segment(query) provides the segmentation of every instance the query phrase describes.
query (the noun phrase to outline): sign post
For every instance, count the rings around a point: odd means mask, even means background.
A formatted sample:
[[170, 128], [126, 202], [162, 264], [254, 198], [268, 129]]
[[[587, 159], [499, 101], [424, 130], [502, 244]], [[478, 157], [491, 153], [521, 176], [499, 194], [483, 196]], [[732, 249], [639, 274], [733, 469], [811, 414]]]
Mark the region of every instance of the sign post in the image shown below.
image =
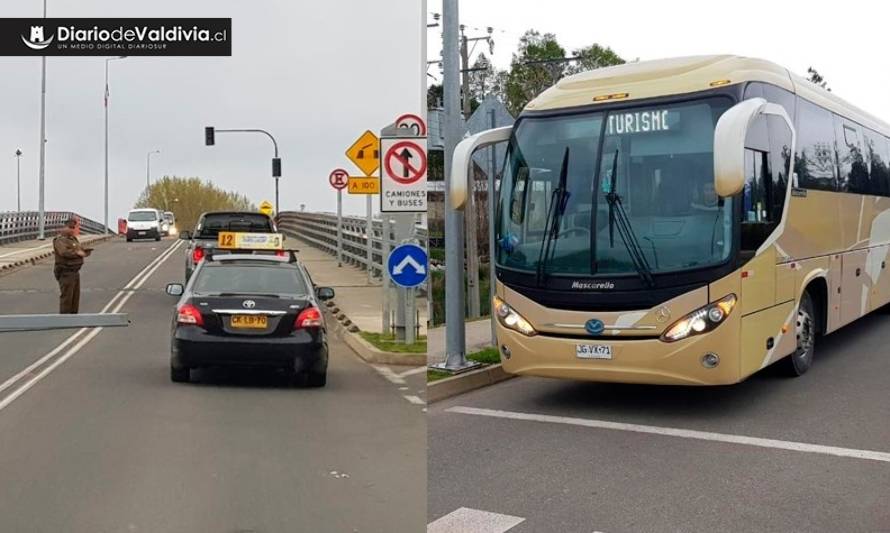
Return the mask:
[[371, 130], [366, 130], [346, 151], [347, 157], [365, 174], [366, 178], [349, 178], [349, 194], [366, 194], [366, 205], [367, 267], [368, 283], [373, 282], [373, 215], [371, 194], [379, 194], [379, 179], [374, 178], [373, 174], [379, 169], [379, 139]]
[[414, 289], [427, 279], [428, 269], [428, 256], [423, 248], [413, 243], [404, 243], [392, 250], [387, 260], [387, 270], [389, 276], [395, 284], [408, 293], [409, 299], [405, 308], [405, 342], [412, 345], [416, 340], [416, 314], [414, 302]]
[[329, 176], [329, 183], [337, 192], [337, 255], [338, 267], [342, 267], [342, 190], [348, 186], [348, 172], [342, 169], [335, 169]]

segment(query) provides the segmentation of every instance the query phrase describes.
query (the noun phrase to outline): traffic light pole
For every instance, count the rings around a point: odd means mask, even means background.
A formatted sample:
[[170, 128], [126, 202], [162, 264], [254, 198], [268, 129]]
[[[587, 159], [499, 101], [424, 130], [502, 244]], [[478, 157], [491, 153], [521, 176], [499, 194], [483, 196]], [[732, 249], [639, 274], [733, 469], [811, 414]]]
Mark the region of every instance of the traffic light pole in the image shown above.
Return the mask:
[[281, 163], [279, 155], [278, 146], [277, 142], [272, 134], [265, 130], [259, 129], [218, 129], [208, 126], [205, 130], [205, 145], [211, 146], [215, 144], [215, 133], [258, 133], [266, 135], [272, 141], [274, 150], [273, 169], [273, 177], [275, 180], [275, 210], [276, 216], [280, 213], [279, 206], [279, 180], [281, 173]]

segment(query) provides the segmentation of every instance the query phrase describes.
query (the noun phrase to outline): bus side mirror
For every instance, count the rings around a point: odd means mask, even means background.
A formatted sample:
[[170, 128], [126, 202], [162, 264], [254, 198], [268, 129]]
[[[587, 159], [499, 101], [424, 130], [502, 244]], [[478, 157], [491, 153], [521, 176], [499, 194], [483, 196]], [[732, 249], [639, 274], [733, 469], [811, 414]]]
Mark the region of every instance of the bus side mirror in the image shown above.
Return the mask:
[[749, 128], [760, 115], [775, 115], [784, 119], [792, 133], [791, 153], [794, 153], [796, 137], [792, 121], [783, 107], [777, 104], [769, 103], [764, 98], [752, 98], [741, 102], [726, 111], [719, 119], [714, 132], [714, 184], [717, 195], [723, 198], [734, 196], [743, 190], [745, 183], [745, 144]]
[[467, 200], [470, 183], [472, 156], [479, 149], [501, 142], [509, 140], [512, 130], [511, 126], [484, 131], [466, 138], [459, 143], [455, 149], [450, 170], [451, 174], [450, 179], [447, 183], [450, 207], [456, 210], [463, 210]]

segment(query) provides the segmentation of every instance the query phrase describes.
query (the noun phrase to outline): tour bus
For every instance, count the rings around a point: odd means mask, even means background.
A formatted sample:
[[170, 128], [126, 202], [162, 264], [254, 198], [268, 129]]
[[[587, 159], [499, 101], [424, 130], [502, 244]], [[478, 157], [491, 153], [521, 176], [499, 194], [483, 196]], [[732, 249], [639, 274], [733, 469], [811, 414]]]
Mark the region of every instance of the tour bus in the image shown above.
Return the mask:
[[890, 126], [816, 85], [768, 61], [734, 56], [705, 56], [631, 63], [566, 77], [531, 101], [512, 127], [486, 131], [462, 141], [455, 151], [450, 205], [460, 210], [466, 199], [473, 151], [498, 142], [509, 142], [495, 207], [496, 335], [504, 370], [514, 374], [624, 383], [711, 385], [735, 383], [776, 362], [793, 377], [810, 369], [817, 339], [890, 302], [890, 275], [885, 274], [890, 238]]

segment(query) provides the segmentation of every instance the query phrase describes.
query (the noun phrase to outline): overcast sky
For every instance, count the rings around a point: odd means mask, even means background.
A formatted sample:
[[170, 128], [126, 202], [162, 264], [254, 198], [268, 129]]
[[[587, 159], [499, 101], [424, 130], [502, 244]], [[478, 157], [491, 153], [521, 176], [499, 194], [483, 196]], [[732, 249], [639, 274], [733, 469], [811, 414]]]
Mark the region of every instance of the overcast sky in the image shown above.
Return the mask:
[[[836, 94], [890, 123], [890, 39], [890, 6], [885, 2], [853, 0], [823, 5], [817, 2], [783, 2], [775, 0], [747, 0], [743, 2], [716, 2], [684, 0], [595, 2], [580, 0], [463, 0], [460, 5], [461, 22], [468, 26], [468, 37], [484, 35], [486, 27], [494, 27], [495, 63], [500, 68], [508, 67], [520, 35], [528, 29], [554, 33], [567, 52], [597, 42], [611, 47], [625, 59], [650, 59], [691, 55], [728, 53], [768, 59], [804, 76], [811, 65], [820, 71]], [[441, 47], [440, 27], [429, 31], [429, 58], [437, 58]], [[430, 0], [428, 11], [441, 13], [441, 0]], [[429, 72], [440, 78], [439, 68], [433, 65]], [[480, 44], [477, 53], [485, 48]]]
[[[279, 142], [283, 166], [281, 209], [295, 209], [304, 202], [309, 210], [335, 210], [336, 198], [326, 179], [332, 169], [339, 166], [359, 175], [342, 153], [365, 129], [378, 130], [403, 113], [417, 113], [420, 106], [422, 13], [418, 0], [304, 2], [292, 0], [154, 0], [147, 2], [112, 0], [48, 0], [49, 17], [232, 17], [232, 57], [206, 58], [135, 57], [111, 63], [110, 125], [110, 220], [124, 216], [145, 186], [146, 152], [157, 149], [163, 153], [152, 157], [152, 175], [201, 176], [224, 188], [244, 193], [256, 202], [274, 199], [271, 141], [260, 135], [218, 134], [216, 147], [204, 147], [203, 126], [223, 128], [261, 128], [269, 130]], [[73, 210], [102, 221], [104, 58], [48, 58], [46, 207], [51, 210]], [[15, 149], [22, 148], [22, 208], [37, 209], [40, 59], [2, 57], [0, 69], [0, 211], [15, 209]], [[4, 0], [0, 5], [0, 17], [40, 17], [43, 8], [40, 0]], [[344, 212], [364, 214], [364, 199], [344, 194]]]

